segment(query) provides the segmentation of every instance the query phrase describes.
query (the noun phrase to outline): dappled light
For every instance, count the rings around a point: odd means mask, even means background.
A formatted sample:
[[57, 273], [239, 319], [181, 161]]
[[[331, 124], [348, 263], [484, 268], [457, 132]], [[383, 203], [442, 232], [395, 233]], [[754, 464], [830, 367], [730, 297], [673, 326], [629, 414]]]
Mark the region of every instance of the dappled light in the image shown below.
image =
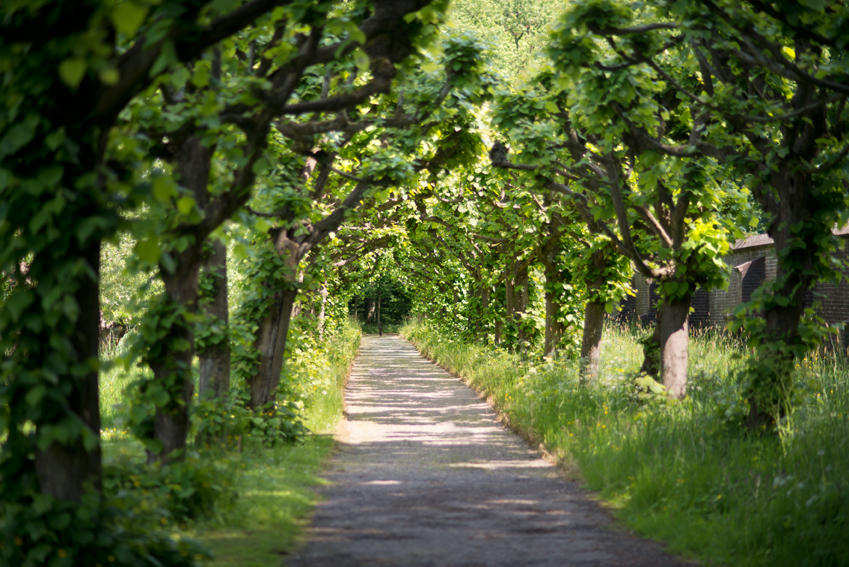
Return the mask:
[[663, 554], [658, 546], [612, 530], [609, 517], [575, 485], [566, 481], [552, 464], [499, 423], [491, 407], [463, 383], [417, 353], [411, 345], [399, 337], [365, 337], [347, 389], [346, 419], [339, 427], [337, 452], [329, 465], [329, 485], [319, 490], [326, 499], [318, 506], [307, 546], [288, 560], [291, 567], [347, 564], [404, 566], [445, 565], [515, 566], [520, 565], [679, 565], [677, 561]]

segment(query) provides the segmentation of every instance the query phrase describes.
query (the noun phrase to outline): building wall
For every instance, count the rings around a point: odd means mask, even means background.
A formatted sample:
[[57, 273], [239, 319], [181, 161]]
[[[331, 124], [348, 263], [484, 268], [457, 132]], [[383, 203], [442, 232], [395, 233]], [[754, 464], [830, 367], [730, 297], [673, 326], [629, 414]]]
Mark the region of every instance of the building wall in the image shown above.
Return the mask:
[[[750, 300], [752, 294], [763, 282], [775, 279], [777, 259], [772, 243], [762, 244], [756, 239], [759, 245], [743, 247], [724, 257], [724, 262], [732, 268], [727, 289], [716, 289], [708, 292], [698, 289], [692, 300], [691, 324], [725, 326], [730, 315], [737, 305]], [[816, 298], [821, 304], [816, 313], [830, 324], [845, 322], [849, 328], [849, 243], [849, 232], [841, 233], [841, 246], [834, 256], [839, 263], [844, 277], [838, 284], [819, 284], [805, 295], [805, 306], [809, 307]], [[647, 322], [655, 321], [658, 296], [656, 289], [658, 284], [648, 280], [636, 271], [631, 282], [636, 296], [621, 314]]]

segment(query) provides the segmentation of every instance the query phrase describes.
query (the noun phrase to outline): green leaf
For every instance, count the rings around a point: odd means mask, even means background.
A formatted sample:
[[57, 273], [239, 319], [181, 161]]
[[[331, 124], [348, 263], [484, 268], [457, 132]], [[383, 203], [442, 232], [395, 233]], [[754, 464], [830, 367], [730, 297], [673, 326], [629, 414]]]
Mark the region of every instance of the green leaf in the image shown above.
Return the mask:
[[142, 261], [152, 263], [158, 262], [161, 254], [161, 250], [157, 242], [150, 239], [145, 239], [138, 242], [135, 247], [135, 253]]
[[30, 142], [34, 138], [39, 121], [38, 115], [29, 115], [22, 121], [11, 126], [0, 141], [0, 157], [13, 154]]
[[132, 1], [125, 1], [114, 8], [111, 15], [112, 22], [118, 32], [128, 36], [134, 35], [146, 18], [148, 10], [148, 6], [140, 5]]
[[152, 183], [154, 196], [156, 200], [162, 203], [167, 203], [173, 195], [174, 198], [178, 194], [172, 180], [165, 176], [161, 175], [154, 178]]
[[547, 101], [545, 104], [545, 109], [551, 113], [555, 113], [559, 112], [559, 110], [556, 104], [552, 101]]
[[184, 88], [190, 77], [190, 74], [187, 68], [182, 66], [177, 69], [171, 74], [171, 82], [176, 88], [180, 89]]
[[116, 85], [120, 80], [120, 72], [115, 68], [111, 67], [101, 70], [99, 73], [100, 80], [103, 84], [110, 85]]
[[186, 215], [190, 213], [193, 209], [195, 205], [195, 200], [191, 197], [186, 196], [181, 198], [177, 202], [177, 207], [180, 213]]
[[59, 66], [58, 70], [61, 80], [73, 89], [77, 88], [84, 77], [87, 67], [87, 63], [85, 59], [79, 58], [71, 58], [63, 61]]
[[211, 76], [209, 63], [201, 60], [195, 67], [194, 73], [191, 78], [192, 85], [198, 88], [202, 88], [208, 85]]
[[25, 398], [26, 401], [29, 406], [34, 407], [38, 405], [42, 400], [46, 394], [47, 390], [46, 386], [43, 384], [39, 384], [27, 392]]
[[23, 289], [25, 290], [19, 290], [12, 294], [5, 302], [5, 309], [7, 309], [13, 321], [15, 322], [19, 321], [23, 311], [34, 301], [33, 293], [29, 290]]
[[353, 52], [354, 58], [354, 62], [358, 69], [362, 72], [368, 71], [370, 63], [370, 58], [363, 50], [358, 48]]

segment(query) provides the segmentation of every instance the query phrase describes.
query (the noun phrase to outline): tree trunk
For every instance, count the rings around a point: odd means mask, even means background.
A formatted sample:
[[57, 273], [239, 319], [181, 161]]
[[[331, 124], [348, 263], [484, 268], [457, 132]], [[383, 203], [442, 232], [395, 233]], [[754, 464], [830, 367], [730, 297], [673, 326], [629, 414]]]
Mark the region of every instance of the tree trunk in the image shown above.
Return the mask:
[[[774, 432], [776, 420], [782, 418], [790, 402], [787, 392], [792, 391], [792, 376], [796, 358], [803, 356], [806, 349], [798, 328], [804, 312], [804, 298], [813, 281], [813, 274], [817, 273], [816, 265], [824, 250], [823, 246], [833, 227], [820, 221], [816, 216], [824, 216], [823, 205], [810, 195], [817, 182], [805, 168], [792, 163], [779, 168], [771, 177], [770, 184], [775, 192], [761, 191], [756, 193], [763, 206], [767, 206], [774, 193], [779, 196], [777, 207], [773, 211], [774, 219], [768, 228], [768, 233], [773, 239], [777, 256], [775, 296], [787, 297], [787, 303], [769, 302], [764, 310], [765, 327], [758, 353], [759, 358], [767, 359], [758, 369], [757, 384], [753, 384], [755, 391], [748, 392], [749, 412], [746, 425], [753, 430]], [[793, 228], [802, 226], [802, 231], [794, 233]], [[760, 404], [759, 396], [770, 403]], [[809, 136], [809, 143], [817, 136]]]
[[600, 345], [603, 333], [605, 314], [605, 303], [600, 301], [588, 301], [585, 306], [585, 314], [580, 357], [580, 371], [582, 379], [589, 380], [595, 380], [598, 376], [600, 356]]
[[[189, 419], [189, 410], [194, 390], [192, 367], [194, 348], [193, 324], [182, 317], [176, 317], [162, 339], [163, 347], [156, 359], [149, 361], [155, 382], [166, 387], [169, 394], [168, 402], [155, 410], [153, 438], [163, 445], [159, 452], [148, 454], [148, 461], [162, 461], [184, 458], [190, 424]], [[175, 264], [170, 272], [167, 266], [160, 265], [167, 300], [181, 307], [189, 314], [195, 313], [197, 308], [199, 272], [203, 261], [203, 242], [208, 234], [196, 234], [195, 239], [184, 251], [173, 254]], [[209, 202], [208, 183], [214, 147], [205, 146], [200, 136], [193, 135], [181, 140], [175, 140], [177, 151], [175, 169], [181, 184], [191, 190], [200, 208], [205, 209]]]
[[321, 341], [324, 335], [326, 322], [326, 305], [328, 294], [327, 281], [325, 281], [322, 287], [320, 292], [321, 300], [321, 304], [320, 311], [318, 316], [319, 324], [318, 322], [319, 340]]
[[[147, 459], [152, 462], [182, 459], [185, 453], [189, 428], [189, 410], [194, 390], [191, 366], [194, 352], [193, 343], [193, 326], [184, 317], [176, 317], [164, 337], [160, 339], [163, 346], [157, 358], [149, 361], [155, 382], [166, 387], [169, 393], [169, 401], [163, 406], [155, 409], [153, 438], [163, 444], [159, 452], [150, 452]], [[181, 306], [189, 313], [194, 313], [197, 306], [198, 282], [201, 260], [200, 245], [194, 244], [180, 254], [176, 255], [176, 266], [173, 273], [161, 270], [168, 302]]]
[[529, 300], [529, 268], [526, 263], [523, 267], [516, 271], [513, 287], [514, 293], [514, 310], [513, 317], [517, 327], [517, 338], [519, 345], [525, 345], [529, 339], [526, 332], [524, 324]]
[[[208, 346], [204, 351], [199, 353], [199, 397], [223, 398], [228, 394], [230, 386], [230, 349], [229, 342], [226, 338], [219, 343]], [[204, 306], [206, 314], [217, 319], [225, 329], [229, 322], [227, 275], [226, 263], [227, 257], [226, 247], [221, 241], [216, 239], [212, 243], [212, 251], [207, 258], [204, 268], [204, 272], [212, 274], [214, 278], [214, 288], [213, 297]]]
[[600, 355], [600, 345], [603, 333], [605, 314], [605, 302], [600, 295], [602, 287], [606, 282], [603, 275], [607, 264], [609, 250], [599, 248], [592, 252], [590, 265], [585, 277], [588, 293], [588, 300], [585, 307], [585, 318], [582, 338], [580, 371], [582, 378], [592, 380], [598, 377]]
[[367, 313], [366, 318], [366, 322], [369, 322], [373, 317], [375, 312], [376, 304], [374, 298], [368, 298], [366, 301], [366, 309]]
[[287, 269], [286, 280], [284, 287], [275, 293], [275, 300], [269, 312], [262, 321], [255, 340], [255, 346], [260, 352], [259, 364], [255, 374], [249, 381], [251, 395], [250, 408], [258, 409], [275, 399], [277, 389], [279, 385], [282, 371], [288, 332], [298, 291], [296, 284], [298, 280], [298, 265], [300, 261], [298, 254], [299, 244], [289, 239], [283, 230], [276, 236], [275, 249], [282, 258]]
[[661, 371], [663, 382], [669, 396], [673, 398], [681, 398], [686, 395], [688, 362], [688, 320], [690, 305], [690, 297], [688, 294], [685, 298], [674, 301], [670, 301], [665, 297], [661, 309], [663, 313], [660, 324], [660, 349]]
[[[78, 502], [84, 494], [86, 485], [90, 483], [98, 493], [101, 489], [101, 447], [99, 441], [93, 449], [87, 451], [82, 442], [79, 437], [69, 444], [53, 443], [43, 451], [36, 451], [35, 466], [41, 492], [59, 499]], [[74, 296], [79, 311], [75, 333], [69, 339], [79, 361], [97, 360], [100, 319], [99, 294], [100, 241], [92, 240], [79, 254], [95, 276], [93, 280], [83, 282]], [[68, 397], [68, 409], [81, 418], [83, 422], [99, 440], [101, 427], [99, 401], [98, 372], [91, 370], [84, 375], [67, 380], [72, 389]], [[86, 274], [79, 277], [88, 280]]]
[[640, 369], [640, 374], [647, 374], [656, 379], [660, 377], [661, 325], [663, 314], [663, 310], [658, 310], [651, 335], [645, 339], [645, 345], [643, 343], [644, 359]]
[[378, 293], [376, 310], [376, 314], [378, 329], [379, 336], [382, 337], [382, 324], [380, 308], [381, 306], [381, 295], [379, 291]]
[[279, 385], [282, 372], [286, 342], [294, 304], [297, 293], [297, 289], [285, 289], [278, 292], [270, 312], [262, 322], [258, 332], [255, 344], [260, 353], [259, 365], [255, 374], [249, 381], [250, 391], [250, 407], [257, 410], [275, 399], [276, 391]]

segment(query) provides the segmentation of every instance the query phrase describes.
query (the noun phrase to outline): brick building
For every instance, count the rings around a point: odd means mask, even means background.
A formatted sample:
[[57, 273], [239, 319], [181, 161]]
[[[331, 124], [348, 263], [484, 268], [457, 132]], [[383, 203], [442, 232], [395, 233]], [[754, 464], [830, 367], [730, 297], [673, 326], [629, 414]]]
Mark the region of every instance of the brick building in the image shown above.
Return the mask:
[[[732, 268], [727, 290], [718, 289], [709, 291], [699, 289], [693, 296], [691, 305], [690, 324], [695, 326], [706, 325], [724, 326], [728, 316], [736, 306], [750, 300], [753, 293], [763, 282], [775, 278], [777, 260], [772, 239], [766, 233], [738, 240], [732, 248], [732, 252], [722, 259]], [[818, 312], [828, 324], [849, 322], [849, 243], [849, 226], [834, 233], [841, 238], [841, 244], [834, 256], [841, 263], [843, 272], [846, 277], [837, 284], [820, 283], [808, 291], [805, 300], [806, 307], [811, 306], [815, 298], [822, 302]], [[632, 279], [632, 286], [636, 296], [627, 298], [621, 303], [617, 318], [628, 320], [639, 318], [644, 323], [653, 321], [656, 315], [659, 296], [656, 289], [658, 285], [636, 272]]]

